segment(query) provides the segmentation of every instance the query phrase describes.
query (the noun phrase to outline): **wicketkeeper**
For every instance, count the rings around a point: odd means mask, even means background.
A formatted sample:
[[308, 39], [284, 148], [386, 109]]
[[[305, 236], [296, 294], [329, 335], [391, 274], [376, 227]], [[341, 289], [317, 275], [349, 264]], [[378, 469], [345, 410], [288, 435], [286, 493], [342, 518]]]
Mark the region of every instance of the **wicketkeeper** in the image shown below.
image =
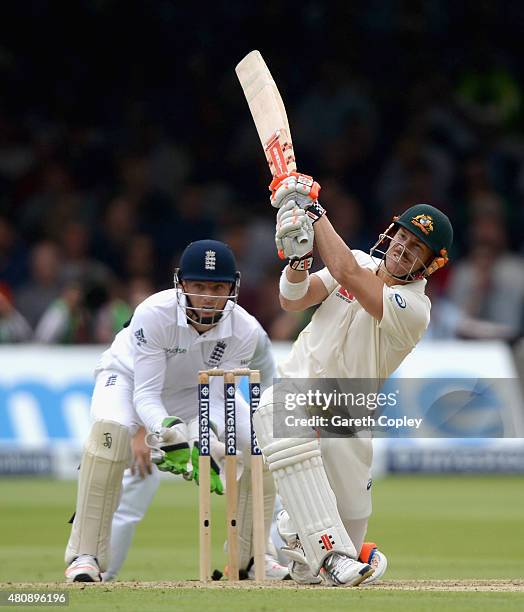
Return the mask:
[[[158, 486], [157, 478], [140, 482], [140, 475], [125, 477], [121, 502], [122, 482], [125, 469], [131, 465], [131, 439], [142, 424], [152, 436], [159, 451], [157, 468], [198, 481], [198, 408], [197, 395], [198, 371], [215, 367], [228, 370], [257, 365], [267, 386], [272, 377], [274, 365], [267, 336], [257, 321], [237, 304], [240, 278], [232, 251], [223, 243], [212, 240], [202, 240], [190, 244], [182, 255], [179, 268], [175, 273], [175, 288], [154, 294], [137, 307], [128, 326], [118, 333], [110, 348], [104, 352], [96, 370], [96, 379], [91, 406], [94, 423], [85, 445], [79, 477], [76, 512], [65, 556], [68, 565], [65, 574], [68, 581], [99, 581], [108, 568], [113, 576], [123, 561], [132, 536], [129, 530], [120, 533], [120, 548], [114, 564], [110, 565], [110, 544], [113, 516], [120, 500], [120, 516], [132, 529], [145, 512]], [[250, 408], [239, 395], [236, 412], [238, 445], [243, 454], [244, 469], [240, 478], [238, 505], [240, 568], [253, 574], [250, 459]], [[211, 490], [222, 495], [221, 463], [224, 455], [224, 401], [222, 380], [214, 377], [211, 382], [210, 414], [213, 425], [211, 444], [212, 463]], [[264, 476], [264, 504], [267, 542], [275, 498], [273, 480], [266, 468]], [[288, 570], [268, 560], [267, 576], [282, 578]]]

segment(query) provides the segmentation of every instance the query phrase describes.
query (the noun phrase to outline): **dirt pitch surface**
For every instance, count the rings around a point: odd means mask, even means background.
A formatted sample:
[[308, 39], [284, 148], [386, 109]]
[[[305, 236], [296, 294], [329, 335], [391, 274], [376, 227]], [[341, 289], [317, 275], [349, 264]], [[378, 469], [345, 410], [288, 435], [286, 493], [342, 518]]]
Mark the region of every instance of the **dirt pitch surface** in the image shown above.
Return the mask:
[[[274, 589], [297, 590], [310, 589], [323, 589], [332, 590], [333, 587], [326, 587], [315, 585], [299, 585], [291, 581], [257, 583], [250, 581], [233, 582], [219, 581], [204, 583], [197, 581], [161, 581], [159, 582], [132, 582], [98, 583], [0, 583], [0, 590], [13, 589], [27, 589], [40, 590], [51, 589], [58, 590], [69, 588], [82, 590], [87, 588], [102, 589], [106, 591], [117, 591], [121, 589], [134, 589], [138, 590], [157, 589], [167, 590], [180, 588], [191, 589], [230, 589], [253, 590]], [[463, 592], [524, 592], [524, 580], [520, 579], [508, 580], [471, 580], [392, 580], [357, 588], [364, 590], [422, 591]]]

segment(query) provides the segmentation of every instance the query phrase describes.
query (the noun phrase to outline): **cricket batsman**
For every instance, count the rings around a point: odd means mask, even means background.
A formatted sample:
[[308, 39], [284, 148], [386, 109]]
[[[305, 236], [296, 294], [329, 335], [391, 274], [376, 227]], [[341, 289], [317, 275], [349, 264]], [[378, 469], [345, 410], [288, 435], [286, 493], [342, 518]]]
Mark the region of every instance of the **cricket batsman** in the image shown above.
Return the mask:
[[[244, 368], [253, 362], [255, 353], [266, 386], [274, 371], [268, 338], [258, 322], [237, 303], [240, 279], [233, 253], [226, 244], [213, 240], [201, 240], [190, 244], [182, 254], [179, 267], [175, 273], [175, 288], [151, 295], [137, 307], [128, 326], [118, 333], [110, 348], [104, 352], [95, 372], [96, 377], [91, 407], [94, 422], [85, 445], [79, 476], [76, 511], [65, 555], [67, 581], [98, 582], [110, 563], [111, 524], [121, 496], [124, 470], [131, 464], [131, 439], [142, 424], [155, 439], [160, 452], [157, 468], [198, 481], [198, 428], [197, 375], [199, 370], [217, 367], [228, 369]], [[252, 557], [252, 532], [250, 486], [250, 408], [239, 394], [236, 408], [238, 444], [243, 454], [244, 469], [240, 479], [238, 505], [240, 568], [248, 572]], [[221, 466], [225, 451], [223, 440], [224, 431], [223, 386], [217, 377], [211, 380], [210, 413], [214, 431], [211, 435], [211, 491], [222, 494]], [[267, 542], [275, 498], [272, 475], [265, 469], [264, 482], [264, 503]], [[155, 485], [148, 488], [137, 512], [143, 514], [156, 489]], [[129, 508], [129, 496], [124, 488], [122, 499], [125, 508]], [[113, 567], [114, 573], [125, 556], [125, 552]]]
[[[289, 355], [277, 368], [278, 377], [298, 379], [343, 378], [383, 380], [390, 376], [419, 342], [429, 323], [431, 303], [425, 293], [426, 280], [447, 262], [453, 235], [452, 227], [446, 215], [429, 204], [416, 204], [396, 217], [368, 253], [350, 249], [336, 232], [317, 198], [320, 187], [310, 176], [292, 173], [273, 179], [271, 202], [277, 209], [276, 242], [280, 256], [290, 259], [280, 278], [280, 303], [285, 310], [298, 311], [320, 304], [308, 326], [301, 332]], [[285, 406], [275, 403], [271, 387], [264, 392], [253, 420], [259, 445], [275, 481], [284, 509], [278, 517], [279, 532], [286, 544], [283, 550], [290, 560], [289, 568], [292, 578], [301, 583], [352, 586], [372, 581], [384, 573], [387, 562], [384, 555], [371, 544], [363, 544], [371, 511], [371, 481], [372, 445], [371, 437], [278, 438], [273, 435], [273, 416]], [[311, 275], [313, 239], [326, 267]]]

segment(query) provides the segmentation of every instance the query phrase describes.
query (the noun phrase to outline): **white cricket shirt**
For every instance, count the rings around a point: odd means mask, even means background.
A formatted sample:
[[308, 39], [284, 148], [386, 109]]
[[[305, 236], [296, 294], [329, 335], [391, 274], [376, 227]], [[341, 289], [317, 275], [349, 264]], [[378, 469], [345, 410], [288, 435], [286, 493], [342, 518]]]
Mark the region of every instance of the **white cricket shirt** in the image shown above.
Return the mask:
[[[217, 367], [225, 369], [244, 368], [250, 367], [261, 370], [262, 387], [271, 385], [274, 372], [274, 362], [268, 337], [256, 319], [241, 307], [228, 301], [223, 319], [210, 330], [200, 334], [187, 321], [185, 313], [185, 296], [180, 292], [177, 302], [177, 289], [169, 289], [150, 296], [136, 308], [129, 326], [120, 331], [116, 336], [110, 348], [104, 352], [96, 369], [96, 374], [101, 370], [116, 370], [132, 378], [134, 382], [134, 407], [148, 430], [155, 430], [166, 416], [175, 414], [185, 420], [198, 414], [197, 394], [198, 371]], [[219, 377], [210, 379], [212, 401], [223, 403], [223, 381]]]
[[[324, 284], [329, 294], [316, 311], [309, 324], [298, 337], [288, 358], [279, 364], [278, 375], [287, 378], [388, 378], [420, 340], [428, 325], [431, 305], [424, 291], [426, 283], [425, 279], [403, 285], [383, 286], [383, 316], [380, 323], [362, 307], [351, 293], [343, 288], [325, 268], [316, 273]], [[355, 250], [353, 254], [360, 266], [374, 270], [379, 266], [368, 253]]]

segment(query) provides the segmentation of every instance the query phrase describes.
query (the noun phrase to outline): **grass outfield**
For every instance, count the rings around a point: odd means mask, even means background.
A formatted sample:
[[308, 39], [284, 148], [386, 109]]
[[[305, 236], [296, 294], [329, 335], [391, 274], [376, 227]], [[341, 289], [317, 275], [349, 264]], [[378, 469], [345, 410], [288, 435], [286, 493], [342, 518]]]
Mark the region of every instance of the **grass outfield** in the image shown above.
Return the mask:
[[[368, 534], [388, 556], [389, 566], [386, 576], [388, 581], [438, 580], [519, 579], [524, 578], [524, 477], [485, 476], [425, 477], [393, 477], [377, 482], [374, 487], [374, 511]], [[379, 589], [296, 589], [288, 584], [285, 589], [170, 588], [166, 585], [142, 590], [112, 586], [98, 585], [70, 590], [73, 609], [96, 607], [98, 611], [108, 609], [201, 609], [204, 605], [220, 610], [282, 610], [299, 607], [305, 610], [328, 606], [335, 610], [362, 604], [368, 610], [433, 610], [441, 605], [451, 610], [524, 609], [524, 592], [475, 592], [474, 584], [469, 592], [398, 591]], [[69, 529], [67, 521], [74, 507], [75, 482], [19, 479], [0, 481], [0, 583], [33, 582], [55, 582], [63, 575], [63, 552]], [[164, 481], [144, 521], [138, 528], [130, 555], [120, 578], [126, 581], [177, 581], [194, 580], [198, 572], [197, 489], [192, 483]], [[222, 567], [225, 561], [222, 545], [225, 534], [224, 499], [214, 496], [214, 567]]]

